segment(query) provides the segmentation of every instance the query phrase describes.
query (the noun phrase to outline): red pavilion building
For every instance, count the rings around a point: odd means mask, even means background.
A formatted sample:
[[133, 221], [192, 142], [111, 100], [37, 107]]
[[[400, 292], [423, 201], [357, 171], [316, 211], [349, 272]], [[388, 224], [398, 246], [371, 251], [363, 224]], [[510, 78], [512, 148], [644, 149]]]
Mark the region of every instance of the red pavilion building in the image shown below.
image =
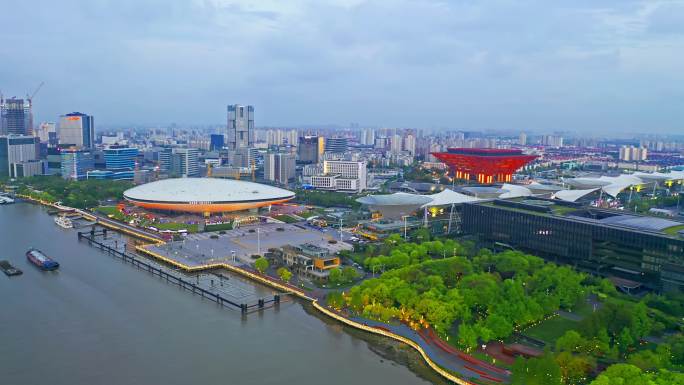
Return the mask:
[[507, 182], [511, 181], [513, 173], [536, 158], [536, 155], [529, 155], [523, 154], [522, 150], [512, 149], [456, 148], [448, 148], [446, 152], [435, 152], [431, 154], [449, 166], [455, 178], [470, 180], [475, 180], [479, 183], [485, 184], [489, 184], [497, 182]]

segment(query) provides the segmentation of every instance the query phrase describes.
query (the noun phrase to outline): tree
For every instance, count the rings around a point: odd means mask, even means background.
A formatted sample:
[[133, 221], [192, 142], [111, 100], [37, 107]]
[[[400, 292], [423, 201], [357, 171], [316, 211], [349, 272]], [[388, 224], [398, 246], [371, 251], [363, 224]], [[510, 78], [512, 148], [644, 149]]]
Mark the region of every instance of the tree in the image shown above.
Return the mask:
[[618, 337], [619, 350], [624, 353], [625, 352], [626, 352], [629, 347], [633, 345], [635, 341], [633, 339], [631, 330], [628, 328], [623, 328]]
[[577, 331], [573, 330], [567, 330], [564, 335], [557, 339], [555, 347], [556, 351], [579, 352], [583, 350], [587, 344], [587, 342]]
[[476, 347], [478, 343], [478, 337], [477, 333], [473, 327], [469, 325], [465, 324], [460, 324], [458, 330], [458, 341], [460, 345], [465, 347], [468, 349]]
[[628, 358], [627, 362], [632, 365], [636, 366], [643, 370], [648, 371], [666, 367], [670, 365], [670, 351], [668, 346], [664, 345], [659, 345], [656, 352], [650, 350], [646, 350], [633, 353]]
[[577, 355], [567, 351], [565, 351], [558, 354], [555, 358], [556, 361], [560, 367], [562, 376], [565, 380], [566, 384], [571, 385], [584, 384], [588, 374], [595, 368], [595, 362], [585, 355]]
[[334, 268], [330, 270], [328, 278], [328, 282], [332, 285], [339, 285], [342, 281], [342, 271], [338, 268]]
[[347, 283], [353, 282], [358, 276], [358, 272], [353, 267], [347, 266], [342, 269], [342, 279]]
[[668, 341], [672, 355], [672, 362], [675, 364], [680, 365], [684, 364], [684, 336], [680, 335], [676, 335], [671, 337]]
[[594, 380], [590, 385], [654, 385], [647, 374], [643, 373], [641, 369], [633, 365], [627, 364], [616, 364], [609, 367]]
[[263, 274], [268, 268], [269, 267], [269, 263], [267, 259], [263, 257], [259, 257], [254, 263], [255, 267], [259, 272]]
[[522, 358], [517, 359], [513, 367], [511, 381], [512, 385], [562, 385], [561, 369], [554, 359], [552, 355], [547, 354], [538, 358], [533, 358], [526, 360]]
[[343, 307], [345, 301], [343, 296], [340, 292], [336, 291], [333, 291], [327, 294], [327, 302], [329, 306], [335, 309], [339, 309]]
[[284, 281], [287, 282], [289, 282], [292, 277], [292, 273], [286, 268], [284, 267], [280, 267], [277, 271], [278, 276]]
[[490, 314], [487, 318], [486, 322], [486, 326], [491, 332], [491, 337], [494, 339], [504, 338], [510, 335], [513, 330], [513, 326], [511, 322], [504, 317], [498, 314]]

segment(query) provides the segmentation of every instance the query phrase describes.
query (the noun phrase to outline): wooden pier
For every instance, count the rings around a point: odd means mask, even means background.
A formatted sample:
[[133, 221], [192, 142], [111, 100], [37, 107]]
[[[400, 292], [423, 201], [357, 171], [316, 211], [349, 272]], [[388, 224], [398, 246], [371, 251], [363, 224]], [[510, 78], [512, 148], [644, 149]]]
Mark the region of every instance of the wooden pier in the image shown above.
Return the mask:
[[195, 283], [169, 273], [164, 269], [155, 266], [133, 255], [119, 250], [97, 240], [97, 236], [107, 237], [107, 229], [96, 230], [94, 227], [88, 232], [78, 232], [78, 241], [87, 240], [90, 245], [98, 248], [102, 251], [149, 273], [165, 280], [169, 283], [174, 284], [193, 293], [199, 295], [203, 298], [208, 299], [222, 306], [239, 309], [244, 314], [265, 309], [268, 304], [276, 305], [280, 303], [281, 298], [281, 294], [276, 294], [270, 299], [260, 299], [255, 303], [251, 304], [241, 303], [237, 303], [202, 287]]

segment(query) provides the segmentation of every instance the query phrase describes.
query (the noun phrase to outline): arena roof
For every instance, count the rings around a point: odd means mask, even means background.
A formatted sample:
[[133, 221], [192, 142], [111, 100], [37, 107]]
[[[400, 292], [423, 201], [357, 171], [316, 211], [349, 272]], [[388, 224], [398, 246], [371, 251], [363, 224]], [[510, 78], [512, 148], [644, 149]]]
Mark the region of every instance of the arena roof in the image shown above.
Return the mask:
[[143, 202], [184, 203], [200, 202], [205, 204], [220, 203], [253, 202], [259, 202], [294, 198], [294, 192], [267, 185], [244, 181], [213, 178], [175, 178], [161, 180], [134, 187], [124, 192], [124, 197], [129, 200]]

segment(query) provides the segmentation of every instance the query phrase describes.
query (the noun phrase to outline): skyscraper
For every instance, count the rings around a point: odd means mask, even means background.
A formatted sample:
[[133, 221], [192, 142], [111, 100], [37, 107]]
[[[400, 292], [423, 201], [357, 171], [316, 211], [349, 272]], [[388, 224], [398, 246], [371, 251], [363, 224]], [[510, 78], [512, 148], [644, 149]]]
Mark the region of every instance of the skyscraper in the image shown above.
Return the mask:
[[0, 99], [0, 134], [21, 135], [32, 135], [31, 118], [31, 111], [29, 102], [22, 99], [11, 98], [9, 99]]
[[39, 125], [38, 129], [34, 132], [34, 136], [38, 137], [42, 143], [47, 143], [48, 147], [55, 147], [58, 143], [57, 131], [56, 127], [56, 123], [52, 122], [44, 122]]
[[221, 150], [224, 146], [225, 142], [225, 138], [223, 134], [211, 134], [210, 139], [210, 148], [208, 148], [212, 151], [217, 151]]
[[412, 134], [408, 134], [404, 139], [404, 150], [409, 152], [411, 155], [415, 155], [416, 151], [416, 140], [414, 135]]
[[264, 178], [282, 184], [286, 184], [295, 177], [295, 159], [292, 154], [276, 153], [272, 153], [264, 155]]
[[250, 105], [246, 106], [236, 104], [227, 106], [227, 135], [226, 140], [229, 149], [234, 150], [240, 148], [248, 148], [253, 146], [254, 136], [254, 107]]
[[160, 171], [174, 177], [194, 177], [199, 176], [199, 151], [195, 148], [177, 148], [165, 147], [158, 152], [158, 163]]
[[309, 164], [314, 163], [318, 163], [320, 160], [318, 148], [319, 146], [319, 136], [303, 136], [299, 138], [297, 150], [299, 162]]
[[87, 178], [88, 171], [94, 169], [94, 159], [92, 154], [89, 150], [73, 147], [68, 149], [63, 149], [61, 152], [61, 170], [62, 178], [70, 180], [83, 180]]
[[103, 150], [106, 167], [109, 170], [119, 170], [123, 169], [128, 170], [132, 170], [135, 168], [136, 158], [138, 155], [138, 149], [122, 146], [112, 146]]
[[347, 138], [339, 137], [334, 137], [332, 138], [328, 138], [325, 142], [325, 151], [332, 153], [343, 153], [347, 151], [348, 146], [348, 142]]
[[[17, 175], [16, 169], [20, 169], [28, 168], [29, 165], [38, 160], [38, 138], [27, 136], [12, 136], [0, 136], [0, 176], [14, 177], [25, 176], [29, 176], [26, 172], [21, 175]], [[42, 172], [37, 173], [42, 175]]]
[[94, 121], [92, 116], [77, 112], [76, 112], [60, 116], [60, 122], [58, 134], [60, 144], [86, 148], [93, 148], [95, 136], [94, 133]]

